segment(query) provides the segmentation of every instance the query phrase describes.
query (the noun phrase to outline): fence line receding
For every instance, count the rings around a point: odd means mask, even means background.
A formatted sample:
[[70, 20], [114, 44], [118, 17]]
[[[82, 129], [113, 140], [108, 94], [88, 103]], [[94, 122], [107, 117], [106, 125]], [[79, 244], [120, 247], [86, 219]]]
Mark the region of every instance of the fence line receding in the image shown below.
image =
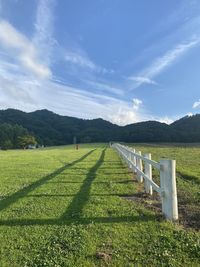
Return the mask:
[[[162, 212], [165, 217], [170, 220], [174, 221], [178, 220], [178, 205], [177, 200], [176, 177], [176, 161], [167, 159], [161, 159], [159, 163], [151, 159], [151, 154], [149, 153], [143, 156], [139, 150], [137, 153], [135, 149], [127, 146], [116, 143], [110, 145], [115, 149], [116, 149], [119, 154], [129, 167], [136, 175], [138, 182], [142, 183], [144, 179], [145, 192], [152, 195], [154, 189], [160, 196], [162, 204]], [[160, 176], [160, 186], [155, 183], [152, 178], [152, 168], [159, 170]]]

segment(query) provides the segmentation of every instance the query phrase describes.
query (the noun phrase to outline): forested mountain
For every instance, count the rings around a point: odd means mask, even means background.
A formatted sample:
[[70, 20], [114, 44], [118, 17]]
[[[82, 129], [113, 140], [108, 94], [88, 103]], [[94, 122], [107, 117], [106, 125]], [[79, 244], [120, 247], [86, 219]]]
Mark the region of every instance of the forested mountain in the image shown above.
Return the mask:
[[[12, 109], [0, 110], [0, 145], [5, 139], [6, 141], [5, 135], [16, 136], [13, 132], [15, 132], [17, 128], [21, 135], [28, 133], [30, 135], [35, 136], [38, 143], [46, 145], [56, 145], [69, 144], [73, 142], [73, 137], [76, 136], [78, 143], [91, 142], [106, 142], [111, 141], [134, 142], [200, 142], [200, 115], [188, 116], [181, 119], [169, 125], [154, 121], [149, 121], [131, 124], [123, 127], [111, 123], [102, 119], [85, 120], [72, 117], [64, 116], [59, 115], [47, 110], [40, 110], [28, 113]], [[16, 140], [12, 138], [13, 148]]]

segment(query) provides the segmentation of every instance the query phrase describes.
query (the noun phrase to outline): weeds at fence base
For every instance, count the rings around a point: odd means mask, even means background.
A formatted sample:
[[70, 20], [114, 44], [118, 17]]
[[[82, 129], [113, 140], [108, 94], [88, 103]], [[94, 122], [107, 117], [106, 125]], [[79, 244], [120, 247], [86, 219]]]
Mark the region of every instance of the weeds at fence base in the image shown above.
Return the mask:
[[[184, 193], [179, 190], [178, 192], [179, 204], [178, 202], [179, 214], [179, 219], [178, 223], [180, 223], [185, 228], [191, 228], [194, 230], [200, 230], [200, 209], [195, 206], [191, 205], [188, 205], [188, 201], [187, 197]], [[121, 196], [124, 198], [128, 200], [140, 203], [146, 207], [147, 208], [154, 211], [158, 215], [158, 219], [162, 219], [163, 217], [162, 213], [161, 200], [159, 196], [155, 191], [152, 196], [144, 192], [144, 185], [140, 183], [139, 184], [134, 176], [133, 180], [132, 180], [136, 188], [136, 193], [130, 196], [130, 195], [125, 196], [127, 195]]]
[[184, 193], [182, 192], [180, 192], [179, 197], [179, 211], [180, 217], [179, 219], [181, 224], [183, 224], [185, 228], [192, 228], [195, 230], [200, 230], [200, 207], [198, 207], [189, 203]]
[[134, 194], [131, 196], [122, 196], [123, 198], [128, 200], [131, 201], [137, 202], [141, 204], [147, 208], [156, 212], [157, 216], [157, 220], [161, 220], [164, 219], [163, 214], [162, 216], [161, 204], [160, 200], [158, 200], [156, 196], [152, 195], [153, 196], [150, 196], [147, 194], [143, 192], [138, 193]]

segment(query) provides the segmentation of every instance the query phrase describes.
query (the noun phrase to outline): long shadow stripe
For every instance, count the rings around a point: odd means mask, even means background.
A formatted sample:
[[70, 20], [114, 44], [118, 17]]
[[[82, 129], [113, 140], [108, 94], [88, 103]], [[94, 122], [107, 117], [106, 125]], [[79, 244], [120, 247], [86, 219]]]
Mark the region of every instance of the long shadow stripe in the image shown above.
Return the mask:
[[0, 211], [4, 210], [12, 204], [19, 200], [21, 198], [22, 198], [40, 186], [44, 184], [48, 181], [52, 179], [61, 173], [68, 168], [69, 168], [82, 161], [86, 158], [92, 153], [93, 153], [95, 149], [93, 149], [84, 155], [80, 158], [72, 162], [67, 164], [60, 168], [56, 170], [52, 173], [45, 176], [31, 184], [24, 188], [14, 193], [8, 197], [0, 201]]
[[122, 223], [120, 222], [128, 223], [132, 223], [154, 221], [155, 221], [162, 218], [161, 217], [157, 215], [147, 215], [143, 216], [137, 215], [131, 215], [133, 216], [127, 215], [129, 216], [108, 217], [92, 217], [84, 218], [76, 219], [78, 218], [73, 218], [69, 220], [64, 220], [55, 218], [43, 219], [18, 219], [0, 220], [0, 226], [11, 226], [9, 227], [17, 226], [27, 226], [34, 225], [32, 226], [38, 225], [36, 226], [55, 225], [71, 225], [78, 224], [85, 225], [93, 223], [93, 224], [102, 223], [106, 223], [104, 224], [111, 223]]
[[106, 147], [102, 152], [100, 157], [96, 163], [89, 171], [87, 174], [86, 179], [84, 180], [82, 185], [80, 189], [73, 199], [72, 201], [65, 212], [64, 213], [60, 218], [63, 219], [69, 217], [80, 217], [84, 206], [88, 200], [89, 198], [91, 185], [94, 180], [96, 177], [96, 173], [97, 171], [103, 163], [104, 161]]

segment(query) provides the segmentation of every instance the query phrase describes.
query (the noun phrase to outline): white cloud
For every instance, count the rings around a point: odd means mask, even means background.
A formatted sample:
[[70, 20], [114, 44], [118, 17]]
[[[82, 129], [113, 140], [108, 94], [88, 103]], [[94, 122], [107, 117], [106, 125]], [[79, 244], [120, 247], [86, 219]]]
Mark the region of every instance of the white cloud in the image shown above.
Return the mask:
[[[132, 76], [128, 78], [130, 79], [135, 77], [137, 79], [131, 79], [134, 80], [135, 84], [133, 85], [133, 89], [138, 87], [146, 83], [154, 84], [154, 82], [152, 79], [158, 75], [171, 65], [179, 58], [192, 48], [200, 44], [200, 39], [199, 37], [190, 41], [178, 44], [172, 49], [168, 51], [162, 56], [155, 59], [153, 63], [146, 69], [141, 72], [139, 76]], [[152, 81], [153, 83], [150, 82]]]
[[2, 20], [1, 22], [0, 20], [0, 43], [7, 49], [11, 49], [14, 54], [14, 55], [20, 62], [25, 69], [30, 71], [32, 74], [36, 75], [41, 78], [48, 78], [52, 75], [50, 69], [41, 63], [40, 62], [38, 58], [37, 51], [34, 45], [21, 33], [14, 28], [11, 24], [7, 22]]
[[102, 74], [113, 74], [115, 71], [112, 69], [107, 69], [103, 67], [100, 66], [91, 60], [88, 55], [78, 44], [74, 43], [73, 46], [69, 47], [66, 48], [63, 53], [65, 61], [69, 63], [74, 65], [75, 67], [79, 67], [83, 69]]
[[4, 92], [4, 95], [14, 99], [18, 100], [25, 103], [27, 102], [32, 103], [33, 101], [30, 96], [27, 90], [22, 89], [24, 88], [18, 88], [20, 87], [18, 83], [17, 85], [11, 78], [10, 80], [5, 78], [0, 75], [0, 81], [1, 87], [0, 85], [1, 93]]
[[81, 67], [85, 67], [90, 69], [92, 70], [96, 70], [97, 68], [97, 67], [86, 55], [82, 55], [76, 51], [77, 52], [67, 51], [66, 51], [65, 55], [65, 59], [66, 61], [79, 66]]
[[116, 86], [110, 86], [109, 84], [101, 83], [103, 82], [90, 81], [86, 81], [86, 83], [92, 86], [94, 86], [92, 87], [96, 89], [95, 90], [99, 91], [103, 91], [116, 94], [117, 95], [122, 95], [124, 94], [123, 90], [120, 89], [115, 87]]
[[130, 76], [128, 79], [136, 82], [140, 84], [149, 84], [156, 85], [157, 83], [151, 79], [147, 77], [139, 76]]
[[35, 29], [35, 33], [33, 38], [33, 42], [39, 51], [40, 53], [40, 57], [48, 66], [51, 63], [52, 51], [55, 46], [57, 42], [56, 41], [53, 37], [53, 28], [54, 16], [53, 12], [55, 4], [55, 0], [39, 0], [36, 15]]
[[169, 116], [164, 116], [166, 117], [163, 117], [155, 119], [156, 120], [162, 123], [170, 124], [174, 122], [174, 120], [173, 119], [168, 117]]
[[193, 109], [198, 108], [200, 107], [200, 98], [198, 101], [194, 102], [193, 107], [192, 105]]
[[142, 105], [142, 101], [140, 99], [134, 98], [133, 101], [133, 108], [134, 110], [138, 110], [141, 105]]
[[122, 108], [118, 108], [117, 112], [113, 112], [113, 113], [114, 114], [109, 116], [109, 120], [115, 124], [121, 125], [121, 126], [134, 123], [141, 121], [141, 116], [132, 110], [124, 107]]
[[176, 60], [190, 49], [199, 44], [200, 43], [200, 39], [198, 37], [197, 39], [190, 41], [186, 43], [182, 43], [177, 45], [174, 49], [170, 50], [163, 56], [155, 60], [151, 66], [145, 71], [146, 75], [146, 76], [151, 78], [154, 77], [159, 74], [165, 69], [169, 66], [173, 64], [175, 61]]
[[28, 54], [22, 54], [20, 58], [21, 61], [24, 66], [33, 73], [40, 77], [41, 78], [50, 78], [51, 74], [50, 69], [46, 67], [46, 66], [35, 61], [33, 57]]

